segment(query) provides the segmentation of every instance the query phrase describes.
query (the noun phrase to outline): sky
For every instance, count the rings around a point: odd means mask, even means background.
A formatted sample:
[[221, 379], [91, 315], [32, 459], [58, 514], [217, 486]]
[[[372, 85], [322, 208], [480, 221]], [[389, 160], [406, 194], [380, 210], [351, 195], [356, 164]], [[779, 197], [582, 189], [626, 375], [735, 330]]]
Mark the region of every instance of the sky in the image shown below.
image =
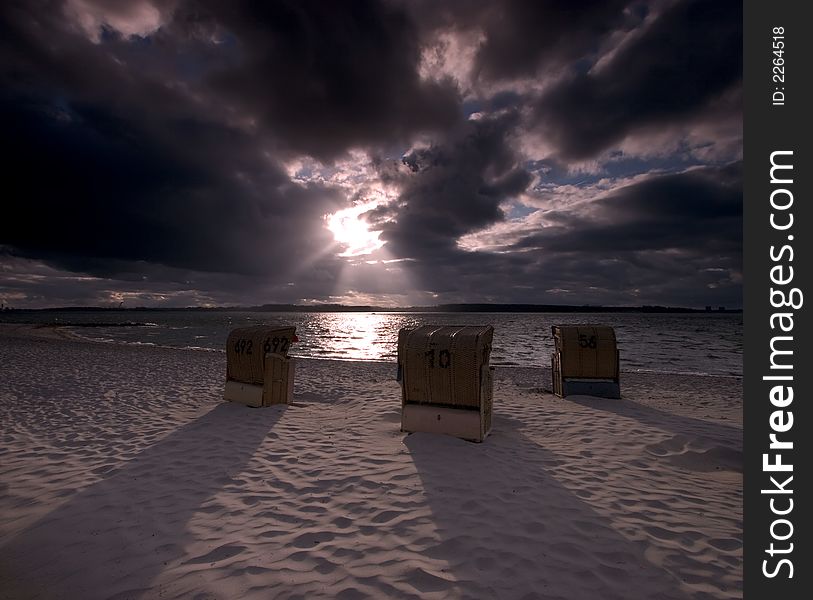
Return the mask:
[[33, 0], [0, 4], [0, 68], [4, 191], [0, 224], [0, 301], [16, 308], [68, 306], [195, 306], [335, 303], [404, 306], [470, 302], [742, 307], [742, 3], [730, 0], [572, 1], [393, 0], [236, 2], [168, 0]]

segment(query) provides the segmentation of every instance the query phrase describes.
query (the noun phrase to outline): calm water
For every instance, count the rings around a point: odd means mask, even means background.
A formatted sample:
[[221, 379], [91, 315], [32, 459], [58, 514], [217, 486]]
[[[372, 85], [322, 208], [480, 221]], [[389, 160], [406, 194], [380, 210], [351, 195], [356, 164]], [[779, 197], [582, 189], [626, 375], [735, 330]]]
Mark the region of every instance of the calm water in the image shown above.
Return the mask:
[[604, 323], [615, 328], [621, 353], [622, 370], [742, 376], [742, 315], [706, 313], [689, 314], [567, 313], [318, 313], [113, 311], [97, 312], [48, 312], [0, 314], [0, 321], [73, 324], [72, 331], [79, 336], [119, 343], [129, 343], [216, 350], [224, 350], [228, 332], [235, 327], [256, 324], [295, 324], [300, 341], [292, 346], [293, 356], [385, 361], [395, 360], [398, 329], [425, 324], [454, 325], [493, 325], [495, 329], [492, 365], [549, 366], [552, 349], [551, 326], [555, 324]]

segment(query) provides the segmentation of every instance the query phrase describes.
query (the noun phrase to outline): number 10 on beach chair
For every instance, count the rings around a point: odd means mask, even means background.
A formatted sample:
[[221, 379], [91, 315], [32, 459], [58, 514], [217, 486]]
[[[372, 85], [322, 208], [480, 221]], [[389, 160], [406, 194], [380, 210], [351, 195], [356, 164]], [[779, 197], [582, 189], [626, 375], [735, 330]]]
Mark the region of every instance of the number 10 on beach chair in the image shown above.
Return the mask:
[[400, 329], [398, 340], [398, 365], [402, 388], [402, 408], [401, 431], [440, 433], [478, 442], [483, 441], [491, 429], [493, 396], [493, 368], [489, 364], [493, 333], [493, 326], [437, 326], [428, 325], [412, 329]]
[[228, 337], [226, 350], [227, 354], [227, 369], [224, 399], [254, 407], [260, 407], [278, 404], [290, 404], [292, 400], [294, 380], [294, 363], [292, 358], [288, 357], [288, 350], [293, 342], [297, 340], [294, 327], [253, 326], [232, 330]]

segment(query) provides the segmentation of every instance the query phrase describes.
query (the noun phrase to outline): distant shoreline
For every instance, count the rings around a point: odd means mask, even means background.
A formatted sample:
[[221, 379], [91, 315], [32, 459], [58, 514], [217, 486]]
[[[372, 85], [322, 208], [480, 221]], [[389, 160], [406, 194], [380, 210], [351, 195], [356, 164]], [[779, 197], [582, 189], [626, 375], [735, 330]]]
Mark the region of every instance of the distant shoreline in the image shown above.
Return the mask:
[[187, 307], [101, 307], [95, 306], [4, 309], [0, 314], [11, 313], [52, 312], [143, 312], [147, 311], [168, 312], [198, 311], [211, 312], [293, 312], [298, 313], [341, 312], [434, 313], [452, 312], [469, 313], [659, 313], [739, 314], [743, 312], [742, 308], [713, 307], [702, 309], [681, 307], [653, 306], [618, 307], [583, 305], [490, 304], [445, 304], [433, 306], [387, 307], [364, 305], [347, 305], [331, 304], [311, 305], [267, 304], [259, 306]]

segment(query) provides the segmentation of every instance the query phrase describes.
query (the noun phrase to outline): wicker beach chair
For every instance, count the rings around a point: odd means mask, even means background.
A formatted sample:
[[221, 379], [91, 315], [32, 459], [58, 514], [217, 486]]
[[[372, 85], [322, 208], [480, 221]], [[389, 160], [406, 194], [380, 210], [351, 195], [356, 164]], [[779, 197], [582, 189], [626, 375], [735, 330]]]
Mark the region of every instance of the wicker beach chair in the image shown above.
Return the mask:
[[553, 386], [554, 393], [562, 398], [571, 395], [589, 395], [615, 399], [620, 398], [620, 386], [619, 367], [620, 359], [615, 332], [612, 327], [596, 325], [552, 326], [555, 348], [551, 358]]
[[252, 326], [234, 329], [228, 336], [226, 351], [227, 355], [227, 367], [224, 399], [256, 407], [291, 403], [292, 399], [294, 379], [294, 361], [287, 354], [292, 343], [296, 340], [295, 327]]
[[427, 325], [413, 329], [400, 329], [398, 341], [398, 359], [402, 390], [402, 431], [418, 431], [443, 433], [478, 442], [484, 440], [491, 428], [493, 393], [493, 367], [489, 366], [493, 334], [493, 326], [437, 326]]

